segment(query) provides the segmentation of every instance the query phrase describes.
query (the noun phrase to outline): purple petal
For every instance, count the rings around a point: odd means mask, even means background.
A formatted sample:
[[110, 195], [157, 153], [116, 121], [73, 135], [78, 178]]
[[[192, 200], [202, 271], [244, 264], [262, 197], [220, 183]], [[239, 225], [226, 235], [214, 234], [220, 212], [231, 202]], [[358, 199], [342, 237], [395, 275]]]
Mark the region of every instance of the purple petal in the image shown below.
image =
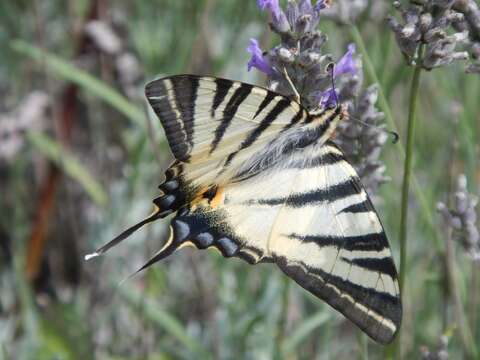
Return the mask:
[[257, 0], [257, 3], [260, 9], [263, 10], [267, 9], [271, 13], [274, 18], [278, 19], [281, 15], [282, 11], [279, 5], [279, 4], [278, 0]]
[[282, 32], [286, 32], [290, 30], [290, 26], [286, 16], [279, 4], [279, 0], [257, 0], [257, 3], [260, 9], [263, 10], [267, 9], [271, 15], [273, 24], [275, 28]]
[[355, 45], [353, 44], [349, 44], [348, 49], [344, 56], [338, 61], [334, 69], [334, 77], [347, 73], [354, 75], [357, 73], [357, 69], [353, 55], [355, 52]]
[[313, 13], [313, 8], [311, 2], [311, 0], [301, 0], [298, 6], [299, 8], [300, 13], [303, 15], [312, 15]]
[[286, 14], [289, 24], [290, 24], [294, 27], [299, 16], [299, 11], [298, 4], [295, 2], [289, 1], [287, 5]]
[[251, 58], [247, 64], [248, 72], [254, 67], [268, 75], [273, 73], [273, 69], [263, 55], [262, 50], [260, 49], [258, 41], [256, 39], [252, 38], [248, 47], [247, 46], [247, 51], [251, 54]]
[[323, 5], [323, 1], [317, 1], [316, 5], [312, 6], [311, 0], [301, 0], [298, 4], [299, 12], [299, 17], [303, 17], [306, 23], [302, 31], [305, 32], [313, 31], [317, 26], [320, 19], [320, 15], [319, 11], [324, 7], [318, 5]]
[[329, 89], [325, 91], [320, 93], [319, 98], [319, 102], [321, 107], [323, 108], [327, 108], [331, 106], [332, 105], [337, 106], [338, 104], [338, 97], [339, 93], [337, 89], [331, 88], [329, 88]]

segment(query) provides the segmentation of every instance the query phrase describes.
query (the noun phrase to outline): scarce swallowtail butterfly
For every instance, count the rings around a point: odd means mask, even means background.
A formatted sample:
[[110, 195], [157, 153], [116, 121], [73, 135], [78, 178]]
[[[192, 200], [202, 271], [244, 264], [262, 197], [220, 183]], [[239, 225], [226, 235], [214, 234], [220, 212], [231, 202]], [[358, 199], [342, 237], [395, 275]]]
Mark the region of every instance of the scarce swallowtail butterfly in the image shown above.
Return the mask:
[[89, 257], [100, 255], [144, 225], [173, 213], [168, 242], [140, 270], [166, 257], [184, 245], [195, 245], [198, 249], [217, 248], [224, 257], [238, 257], [252, 264], [272, 262], [301, 286], [342, 313], [379, 344], [391, 342], [400, 326], [402, 310], [397, 274], [385, 233], [373, 206], [356, 173], [341, 151], [330, 139], [337, 125], [346, 115], [341, 105], [312, 114], [296, 101], [261, 87], [219, 78], [190, 75], [177, 75], [153, 81], [146, 86], [146, 97], [160, 120], [175, 160], [165, 173], [165, 181], [160, 185], [161, 195], [153, 201], [155, 210], [153, 214], [121, 234]]

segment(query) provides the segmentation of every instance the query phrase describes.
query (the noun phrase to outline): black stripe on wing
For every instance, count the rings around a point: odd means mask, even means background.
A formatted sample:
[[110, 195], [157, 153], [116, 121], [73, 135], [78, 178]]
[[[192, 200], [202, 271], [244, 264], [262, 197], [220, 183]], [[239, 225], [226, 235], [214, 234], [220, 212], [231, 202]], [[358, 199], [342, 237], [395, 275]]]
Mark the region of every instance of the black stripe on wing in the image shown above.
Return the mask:
[[342, 261], [344, 261], [350, 264], [358, 266], [368, 270], [384, 274], [389, 276], [393, 279], [397, 279], [397, 272], [395, 266], [391, 257], [377, 258], [359, 258], [349, 259], [341, 256]]
[[[377, 291], [372, 288], [366, 288], [353, 283], [345, 279], [328, 273], [320, 269], [310, 267], [301, 262], [290, 262], [287, 258], [279, 257], [274, 260], [284, 273], [296, 281], [299, 285], [325, 301], [330, 305], [342, 313], [351, 320], [374, 340], [384, 344], [388, 343], [392, 341], [401, 323], [402, 309], [400, 298], [386, 293]], [[392, 322], [394, 328], [389, 327], [383, 320], [375, 317], [373, 313]], [[362, 305], [361, 309], [357, 304]]]
[[347, 250], [348, 251], [366, 251], [379, 252], [389, 247], [388, 241], [384, 232], [374, 233], [353, 236], [313, 235], [301, 235], [294, 233], [286, 235], [289, 238], [300, 240], [307, 243], [314, 243], [321, 247], [326, 247], [331, 246]]
[[222, 139], [226, 131], [237, 112], [239, 107], [252, 91], [253, 86], [249, 84], [241, 83], [239, 87], [235, 91], [230, 98], [228, 102], [223, 111], [223, 116], [219, 124], [215, 130], [214, 138], [211, 144], [210, 153], [214, 152]]
[[216, 90], [215, 95], [212, 104], [211, 113], [211, 117], [214, 118], [215, 116], [215, 112], [222, 102], [223, 102], [229, 91], [232, 87], [233, 86], [233, 82], [228, 80], [217, 78], [216, 80], [215, 78]]
[[170, 101], [165, 81], [161, 80], [157, 80], [146, 85], [145, 92], [146, 96], [150, 104], [160, 120], [165, 131], [170, 148], [175, 157], [179, 160], [184, 161], [188, 161], [191, 148], [189, 141], [193, 134], [188, 135], [188, 130], [184, 128], [182, 119], [178, 119], [176, 114], [172, 108], [176, 108], [176, 104]]
[[263, 100], [260, 104], [254, 115], [253, 119], [254, 119], [268, 106], [277, 95], [277, 94], [274, 93], [270, 91], [267, 91], [266, 94], [265, 98]]
[[172, 77], [171, 82], [173, 87], [175, 104], [177, 109], [180, 111], [181, 117], [186, 134], [188, 143], [193, 147], [193, 133], [195, 117], [195, 105], [199, 84], [199, 79], [194, 77]]
[[360, 202], [346, 207], [339, 212], [341, 213], [358, 213], [367, 212], [373, 210], [369, 200], [365, 200], [365, 201]]
[[261, 135], [278, 117], [282, 112], [290, 106], [291, 102], [288, 98], [281, 98], [272, 109], [262, 120], [254, 130], [250, 132], [247, 136], [242, 142], [239, 149], [228, 156], [224, 166], [228, 166], [234, 158], [240, 151], [245, 149], [251, 146]]
[[289, 129], [304, 119], [307, 119], [307, 112], [302, 108], [300, 108], [297, 112], [292, 118], [290, 122], [282, 129], [282, 132], [287, 130]]
[[342, 183], [336, 184], [324, 189], [318, 189], [302, 193], [295, 193], [286, 197], [252, 200], [249, 204], [254, 204], [274, 206], [281, 205], [292, 207], [299, 207], [327, 201], [332, 202], [353, 195], [359, 194], [363, 191], [358, 185], [358, 180], [353, 177]]

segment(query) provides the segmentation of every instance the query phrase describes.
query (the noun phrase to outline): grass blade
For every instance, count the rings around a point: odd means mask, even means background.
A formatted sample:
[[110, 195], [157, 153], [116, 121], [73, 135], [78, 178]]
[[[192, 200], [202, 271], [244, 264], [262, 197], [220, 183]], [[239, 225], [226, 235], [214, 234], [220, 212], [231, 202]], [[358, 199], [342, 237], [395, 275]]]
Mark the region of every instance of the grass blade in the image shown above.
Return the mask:
[[158, 305], [145, 298], [143, 294], [134, 290], [123, 284], [117, 288], [118, 294], [125, 300], [135, 308], [139, 310], [144, 314], [145, 318], [156, 324], [170, 334], [186, 347], [199, 358], [209, 358], [200, 344], [187, 333], [187, 331], [181, 323], [173, 316], [158, 307]]
[[330, 319], [330, 314], [324, 311], [320, 311], [300, 324], [296, 330], [294, 330], [290, 336], [284, 340], [283, 347], [283, 356], [293, 353], [300, 344], [305, 341], [308, 337], [315, 329], [324, 324]]
[[103, 100], [132, 121], [143, 128], [145, 127], [145, 115], [142, 110], [113, 88], [90, 74], [67, 61], [57, 56], [32, 45], [22, 40], [14, 40], [9, 44], [13, 50], [21, 54], [29, 57], [46, 67], [46, 69], [63, 79], [74, 83], [85, 90], [89, 93]]
[[75, 157], [67, 152], [59, 143], [47, 136], [39, 132], [29, 131], [27, 133], [27, 138], [32, 146], [40, 152], [46, 157], [62, 169], [64, 172], [81, 185], [95, 203], [101, 206], [105, 205], [107, 201], [107, 196], [105, 191], [101, 185], [91, 176], [89, 170], [84, 167]]

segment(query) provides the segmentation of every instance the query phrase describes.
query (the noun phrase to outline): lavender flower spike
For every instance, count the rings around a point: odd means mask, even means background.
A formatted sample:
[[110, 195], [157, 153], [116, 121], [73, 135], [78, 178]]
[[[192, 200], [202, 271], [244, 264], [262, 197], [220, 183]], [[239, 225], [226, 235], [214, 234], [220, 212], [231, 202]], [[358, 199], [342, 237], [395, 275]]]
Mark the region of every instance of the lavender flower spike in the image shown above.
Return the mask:
[[349, 73], [353, 75], [357, 74], [357, 69], [355, 61], [353, 57], [354, 54], [356, 49], [354, 44], [353, 43], [348, 45], [348, 49], [344, 56], [338, 61], [334, 69], [334, 73], [333, 76], [335, 77], [344, 74]]
[[280, 32], [288, 32], [290, 29], [290, 25], [285, 14], [281, 8], [278, 0], [257, 0], [257, 3], [260, 9], [263, 10], [267, 9], [271, 15], [272, 19], [272, 24], [274, 28]]
[[247, 51], [251, 54], [251, 58], [247, 65], [249, 71], [254, 67], [268, 75], [273, 74], [273, 69], [269, 63], [264, 57], [261, 49], [260, 49], [258, 41], [256, 39], [252, 38], [248, 47], [247, 46]]

